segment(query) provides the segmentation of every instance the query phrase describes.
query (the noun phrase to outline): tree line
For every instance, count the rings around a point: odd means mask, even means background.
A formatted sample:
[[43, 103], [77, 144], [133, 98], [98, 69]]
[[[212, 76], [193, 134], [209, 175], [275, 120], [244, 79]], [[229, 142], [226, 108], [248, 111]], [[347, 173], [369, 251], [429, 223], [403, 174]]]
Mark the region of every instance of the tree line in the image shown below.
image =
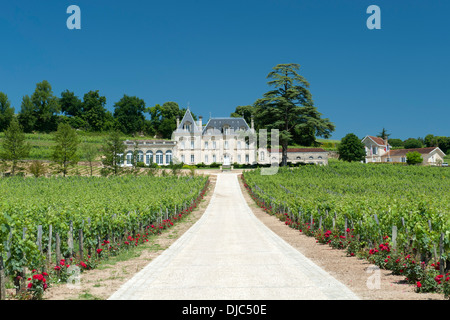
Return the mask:
[[[82, 144], [76, 130], [66, 123], [59, 123], [57, 129], [53, 134], [53, 138], [55, 143], [52, 149], [52, 154], [51, 159], [57, 166], [57, 173], [62, 173], [63, 177], [67, 175], [69, 167], [74, 166], [79, 162], [81, 155], [89, 164], [91, 177], [93, 173], [93, 162], [100, 158], [103, 165], [103, 170], [106, 175], [112, 173], [116, 175], [120, 172], [120, 168], [123, 161], [123, 157], [126, 147], [121, 131], [116, 130], [110, 131], [100, 148], [89, 144]], [[6, 161], [10, 162], [11, 169], [10, 174], [15, 175], [19, 164], [23, 159], [28, 157], [31, 146], [26, 140], [25, 134], [17, 118], [13, 117], [9, 125], [5, 131], [5, 136], [2, 142], [0, 150], [0, 158], [3, 162]], [[44, 174], [46, 170], [41, 160], [34, 160], [29, 169], [34, 176], [38, 177]], [[5, 162], [1, 165], [6, 166]], [[136, 158], [137, 154], [133, 156]]]
[[92, 90], [84, 94], [82, 99], [72, 91], [66, 90], [61, 93], [59, 97], [55, 96], [49, 81], [45, 80], [36, 84], [35, 91], [30, 95], [23, 96], [19, 112], [15, 115], [15, 109], [5, 93], [0, 92], [0, 132], [5, 131], [15, 116], [25, 133], [38, 132], [43, 132], [47, 133], [56, 131], [59, 124], [65, 123], [76, 129], [94, 132], [117, 130], [127, 135], [141, 134], [164, 139], [169, 139], [176, 126], [176, 117], [183, 117], [186, 109], [180, 109], [176, 102], [167, 102], [161, 105], [157, 104], [151, 107], [146, 107], [144, 100], [134, 96], [125, 95], [115, 103], [113, 112], [106, 109], [106, 97], [101, 95], [98, 90]]
[[376, 136], [388, 141], [389, 145], [394, 149], [411, 149], [429, 147], [439, 147], [446, 155], [450, 150], [450, 137], [444, 136], [435, 136], [431, 134], [426, 135], [425, 138], [420, 137], [416, 138], [408, 138], [403, 140], [396, 138], [389, 138], [391, 134], [390, 135], [384, 127], [381, 132]]

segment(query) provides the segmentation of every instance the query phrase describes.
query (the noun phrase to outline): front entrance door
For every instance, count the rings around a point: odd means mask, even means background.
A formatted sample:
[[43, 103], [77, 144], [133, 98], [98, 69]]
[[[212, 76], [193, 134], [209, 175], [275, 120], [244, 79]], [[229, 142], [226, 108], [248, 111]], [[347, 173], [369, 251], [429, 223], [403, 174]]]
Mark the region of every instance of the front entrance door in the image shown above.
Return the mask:
[[224, 159], [223, 164], [225, 166], [230, 166], [230, 156], [228, 155], [224, 155]]

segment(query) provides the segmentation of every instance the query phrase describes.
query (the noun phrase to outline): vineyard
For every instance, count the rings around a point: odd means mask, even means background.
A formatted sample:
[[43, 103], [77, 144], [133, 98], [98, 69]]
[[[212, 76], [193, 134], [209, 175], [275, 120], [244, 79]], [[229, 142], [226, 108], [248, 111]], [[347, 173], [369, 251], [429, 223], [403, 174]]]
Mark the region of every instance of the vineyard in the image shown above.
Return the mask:
[[246, 187], [258, 205], [270, 214], [275, 214], [290, 227], [295, 228], [306, 235], [315, 237], [318, 243], [327, 244], [337, 249], [345, 249], [348, 255], [367, 259], [381, 268], [392, 270], [394, 274], [404, 275], [407, 282], [416, 285], [417, 292], [441, 292], [449, 297], [450, 283], [448, 273], [450, 266], [450, 169], [409, 166], [373, 165], [354, 163], [331, 162], [328, 166], [308, 166], [295, 169], [280, 169], [276, 175], [262, 175], [259, 169], [243, 173], [242, 178]]
[[103, 257], [113, 255], [148, 241], [148, 237], [170, 227], [194, 209], [202, 198], [209, 183], [208, 178], [203, 176], [174, 176], [154, 177], [150, 176], [88, 177], [75, 176], [64, 178], [30, 178], [16, 177], [0, 179], [0, 272], [1, 298], [5, 299], [5, 282], [10, 278], [16, 289], [16, 294], [31, 295], [31, 298], [40, 298], [51, 281], [66, 281], [70, 277], [69, 266], [74, 264], [82, 271], [95, 267]]

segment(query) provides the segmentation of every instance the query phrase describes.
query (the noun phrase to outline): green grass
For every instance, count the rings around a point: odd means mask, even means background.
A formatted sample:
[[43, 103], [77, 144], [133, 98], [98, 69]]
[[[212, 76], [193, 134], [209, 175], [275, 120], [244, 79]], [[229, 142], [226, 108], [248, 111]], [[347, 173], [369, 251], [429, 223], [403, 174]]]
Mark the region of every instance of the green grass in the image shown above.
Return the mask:
[[[25, 160], [50, 160], [52, 153], [52, 149], [55, 144], [54, 139], [54, 135], [51, 133], [25, 133], [26, 140], [31, 146], [30, 154]], [[104, 139], [107, 137], [108, 133], [100, 133], [98, 132], [94, 133], [81, 131], [77, 131], [81, 144], [85, 144], [94, 145], [98, 150], [102, 146]], [[128, 140], [154, 139], [152, 137], [143, 137], [123, 136], [123, 139]], [[0, 150], [1, 148], [1, 140], [5, 137], [4, 132], [0, 132]], [[82, 161], [85, 159], [81, 158], [80, 160]]]

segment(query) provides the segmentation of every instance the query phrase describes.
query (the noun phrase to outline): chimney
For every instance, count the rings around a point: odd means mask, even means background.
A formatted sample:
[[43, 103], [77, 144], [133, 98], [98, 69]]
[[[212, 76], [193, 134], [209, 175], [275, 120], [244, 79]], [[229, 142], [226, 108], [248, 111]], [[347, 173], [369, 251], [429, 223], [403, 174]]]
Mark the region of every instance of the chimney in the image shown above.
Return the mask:
[[199, 116], [198, 125], [200, 130], [202, 130], [202, 116]]
[[180, 124], [180, 120], [179, 116], [176, 117], [177, 125], [177, 130]]
[[254, 129], [254, 117], [255, 116], [251, 115], [251, 129]]

